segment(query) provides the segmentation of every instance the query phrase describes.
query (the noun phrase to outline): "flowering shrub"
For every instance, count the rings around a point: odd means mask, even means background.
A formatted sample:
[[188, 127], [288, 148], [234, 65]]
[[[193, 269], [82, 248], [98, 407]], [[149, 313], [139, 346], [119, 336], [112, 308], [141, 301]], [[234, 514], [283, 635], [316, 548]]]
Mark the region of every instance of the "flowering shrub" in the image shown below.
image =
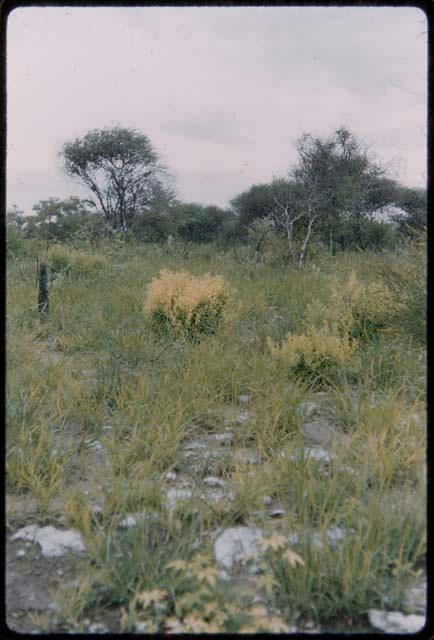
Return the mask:
[[189, 337], [197, 337], [201, 334], [213, 334], [216, 330], [229, 297], [229, 288], [223, 277], [206, 274], [200, 277], [196, 277], [185, 271], [174, 272], [169, 270], [161, 270], [158, 278], [153, 279], [148, 288], [144, 309], [150, 315], [157, 330], [162, 333], [171, 331], [176, 335], [185, 335]]
[[385, 329], [390, 319], [400, 312], [402, 305], [389, 287], [381, 279], [371, 283], [362, 283], [354, 272], [351, 272], [344, 286], [336, 286], [333, 291], [330, 318], [337, 325], [340, 335], [348, 335], [355, 338], [364, 339], [370, 339], [377, 332]]
[[282, 360], [297, 375], [308, 380], [319, 379], [335, 374], [339, 368], [347, 366], [358, 345], [355, 339], [350, 340], [347, 334], [341, 336], [334, 333], [326, 321], [319, 330], [312, 326], [308, 327], [305, 334], [288, 334], [286, 340], [280, 347], [275, 344], [271, 338], [267, 338], [267, 343], [273, 356]]
[[98, 270], [108, 265], [107, 259], [103, 255], [94, 253], [89, 253], [83, 250], [75, 249], [60, 245], [55, 245], [48, 250], [47, 256], [50, 275], [55, 277], [61, 274], [65, 274], [70, 273], [77, 276], [85, 275], [95, 270]]

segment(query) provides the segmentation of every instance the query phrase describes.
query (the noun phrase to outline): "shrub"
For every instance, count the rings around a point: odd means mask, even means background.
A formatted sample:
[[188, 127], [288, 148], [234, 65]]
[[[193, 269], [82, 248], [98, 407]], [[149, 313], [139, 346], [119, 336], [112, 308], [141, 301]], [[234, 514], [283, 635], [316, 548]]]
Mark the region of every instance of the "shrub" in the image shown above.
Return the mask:
[[312, 326], [308, 327], [305, 334], [288, 334], [285, 341], [280, 347], [275, 344], [271, 338], [267, 338], [267, 343], [272, 355], [281, 360], [298, 376], [308, 381], [326, 382], [330, 377], [334, 377], [341, 367], [347, 367], [358, 346], [357, 341], [346, 335], [335, 335], [326, 321], [323, 325], [319, 330]]
[[177, 335], [183, 335], [191, 338], [197, 337], [201, 334], [213, 334], [216, 330], [229, 297], [229, 288], [222, 276], [213, 276], [206, 274], [200, 277], [196, 277], [185, 271], [175, 272], [168, 270], [161, 270], [158, 278], [154, 278], [149, 286], [144, 308], [151, 317], [155, 328], [161, 333], [170, 331]]
[[77, 249], [73, 249], [62, 245], [55, 245], [48, 250], [47, 255], [50, 275], [56, 277], [57, 275], [69, 273], [75, 276], [81, 276], [102, 268], [108, 265], [108, 262], [104, 255], [93, 253], [89, 253], [85, 251]]
[[330, 320], [338, 327], [340, 335], [347, 335], [352, 338], [365, 339], [371, 339], [375, 333], [385, 329], [391, 320], [399, 314], [402, 305], [389, 287], [381, 280], [369, 283], [362, 283], [354, 272], [351, 272], [344, 286], [335, 284], [332, 294]]

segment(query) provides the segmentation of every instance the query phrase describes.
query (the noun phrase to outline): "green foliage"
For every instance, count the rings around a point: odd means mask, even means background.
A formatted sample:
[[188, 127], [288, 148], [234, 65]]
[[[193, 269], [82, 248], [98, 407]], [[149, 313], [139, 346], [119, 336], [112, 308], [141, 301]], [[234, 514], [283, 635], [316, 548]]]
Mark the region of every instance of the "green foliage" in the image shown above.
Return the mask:
[[137, 209], [148, 204], [152, 190], [161, 179], [162, 169], [156, 152], [147, 136], [136, 130], [119, 127], [91, 130], [82, 138], [67, 142], [63, 145], [61, 153], [67, 175], [79, 180], [91, 191], [95, 207], [101, 210], [114, 229], [122, 228], [133, 220]]
[[109, 265], [104, 255], [95, 253], [90, 253], [83, 250], [70, 248], [64, 245], [57, 244], [51, 247], [47, 253], [47, 257], [50, 276], [55, 277], [62, 275], [70, 274], [76, 277], [85, 276], [90, 273], [100, 270]]

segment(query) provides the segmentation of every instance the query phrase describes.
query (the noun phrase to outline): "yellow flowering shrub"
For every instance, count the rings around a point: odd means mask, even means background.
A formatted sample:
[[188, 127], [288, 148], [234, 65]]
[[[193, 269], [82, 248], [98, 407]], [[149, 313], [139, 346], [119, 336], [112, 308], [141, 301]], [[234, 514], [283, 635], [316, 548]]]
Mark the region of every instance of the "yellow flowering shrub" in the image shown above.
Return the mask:
[[400, 312], [402, 304], [392, 290], [381, 280], [369, 283], [362, 283], [355, 273], [351, 272], [345, 284], [340, 286], [336, 283], [332, 293], [330, 312], [330, 319], [333, 325], [337, 327], [340, 334], [363, 339], [371, 338], [373, 334], [386, 328], [390, 319]]
[[90, 253], [86, 251], [78, 249], [74, 249], [63, 245], [54, 245], [47, 251], [47, 259], [50, 275], [56, 276], [62, 273], [70, 273], [76, 276], [85, 275], [95, 270], [101, 269], [107, 266], [108, 262], [106, 257], [97, 253]]
[[281, 346], [276, 345], [271, 338], [267, 338], [267, 343], [272, 355], [281, 360], [291, 368], [294, 373], [309, 380], [318, 379], [332, 375], [340, 368], [348, 366], [352, 357], [358, 346], [357, 340], [351, 339], [347, 334], [341, 335], [335, 334], [326, 321], [320, 329], [309, 325], [304, 334], [293, 334], [289, 333]]
[[151, 316], [155, 327], [160, 333], [170, 331], [177, 335], [184, 335], [190, 337], [196, 337], [202, 334], [211, 334], [215, 333], [225, 307], [229, 299], [230, 289], [222, 276], [214, 276], [207, 274], [200, 276], [195, 276], [185, 271], [174, 272], [164, 269], [160, 273], [158, 278], [154, 278], [148, 288], [147, 295], [144, 306], [145, 312]]

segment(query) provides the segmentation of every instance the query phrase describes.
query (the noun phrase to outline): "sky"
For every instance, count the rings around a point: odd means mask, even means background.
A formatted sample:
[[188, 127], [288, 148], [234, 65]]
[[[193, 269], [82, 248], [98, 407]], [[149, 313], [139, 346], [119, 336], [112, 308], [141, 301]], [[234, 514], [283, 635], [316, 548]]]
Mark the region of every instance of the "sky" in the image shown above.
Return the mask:
[[326, 137], [342, 125], [367, 143], [380, 161], [390, 166], [391, 174], [410, 186], [426, 186], [427, 130], [427, 21], [422, 10], [410, 7], [96, 7], [20, 7], [8, 15], [7, 37], [7, 206], [14, 204], [28, 214], [36, 203], [51, 197], [88, 196], [86, 190], [63, 174], [59, 152], [64, 142], [85, 135], [89, 130], [117, 126], [137, 129], [146, 134], [172, 174], [180, 200], [226, 206], [232, 198], [251, 186], [285, 174], [297, 160], [293, 142], [305, 132]]

